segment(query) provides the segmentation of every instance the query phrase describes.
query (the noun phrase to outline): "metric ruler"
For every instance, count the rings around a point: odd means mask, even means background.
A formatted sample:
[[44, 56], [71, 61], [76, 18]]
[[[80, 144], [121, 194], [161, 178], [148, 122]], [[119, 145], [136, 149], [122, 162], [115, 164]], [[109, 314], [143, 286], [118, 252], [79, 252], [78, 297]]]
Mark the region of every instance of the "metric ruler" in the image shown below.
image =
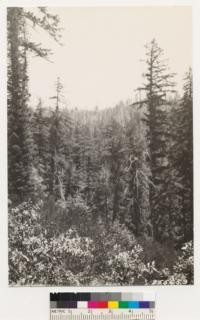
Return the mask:
[[154, 309], [138, 309], [114, 310], [107, 309], [103, 310], [99, 309], [88, 309], [90, 310], [82, 309], [51, 309], [50, 314], [50, 320], [155, 320], [155, 313]]
[[50, 293], [50, 320], [155, 320], [155, 295], [151, 293], [129, 293], [115, 293], [111, 292], [107, 293], [62, 293]]

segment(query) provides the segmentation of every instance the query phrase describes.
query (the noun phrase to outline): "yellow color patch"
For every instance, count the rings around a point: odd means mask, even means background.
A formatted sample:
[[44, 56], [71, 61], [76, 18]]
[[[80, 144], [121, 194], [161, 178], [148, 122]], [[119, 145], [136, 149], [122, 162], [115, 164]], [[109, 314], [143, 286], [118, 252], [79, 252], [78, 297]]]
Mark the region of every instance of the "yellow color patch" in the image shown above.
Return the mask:
[[113, 309], [119, 308], [119, 302], [115, 301], [108, 301], [108, 308]]

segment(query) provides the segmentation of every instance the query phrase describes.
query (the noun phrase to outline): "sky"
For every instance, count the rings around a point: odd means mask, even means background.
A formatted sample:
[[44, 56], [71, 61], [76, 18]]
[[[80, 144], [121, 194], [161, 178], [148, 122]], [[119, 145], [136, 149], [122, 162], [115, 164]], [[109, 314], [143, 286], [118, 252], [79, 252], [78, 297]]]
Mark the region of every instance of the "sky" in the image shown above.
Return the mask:
[[59, 15], [61, 21], [62, 33], [62, 47], [55, 43], [43, 32], [37, 29], [32, 36], [34, 41], [42, 43], [46, 47], [51, 48], [54, 53], [51, 58], [51, 63], [36, 57], [29, 59], [29, 84], [31, 96], [31, 104], [36, 105], [40, 96], [46, 106], [53, 102], [48, 98], [55, 94], [55, 79], [59, 76], [64, 86], [65, 104], [69, 108], [87, 109], [113, 107], [120, 101], [135, 100], [135, 89], [143, 83], [142, 75], [145, 71], [145, 63], [140, 61], [145, 57], [145, 50], [144, 45], [155, 38], [160, 46], [164, 51], [164, 57], [169, 59], [169, 70], [176, 73], [177, 90], [181, 93], [185, 71], [192, 65], [192, 12], [191, 7], [181, 6], [144, 6], [142, 7], [115, 7], [49, 8], [49, 11]]

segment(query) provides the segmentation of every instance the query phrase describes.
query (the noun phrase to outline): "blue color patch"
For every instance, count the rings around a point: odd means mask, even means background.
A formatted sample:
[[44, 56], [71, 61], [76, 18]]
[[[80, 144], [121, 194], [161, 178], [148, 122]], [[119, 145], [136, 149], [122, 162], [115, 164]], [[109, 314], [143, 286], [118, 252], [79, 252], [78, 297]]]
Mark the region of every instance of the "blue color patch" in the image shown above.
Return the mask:
[[139, 308], [139, 301], [129, 301], [128, 304], [128, 308], [131, 308], [136, 309], [134, 308]]

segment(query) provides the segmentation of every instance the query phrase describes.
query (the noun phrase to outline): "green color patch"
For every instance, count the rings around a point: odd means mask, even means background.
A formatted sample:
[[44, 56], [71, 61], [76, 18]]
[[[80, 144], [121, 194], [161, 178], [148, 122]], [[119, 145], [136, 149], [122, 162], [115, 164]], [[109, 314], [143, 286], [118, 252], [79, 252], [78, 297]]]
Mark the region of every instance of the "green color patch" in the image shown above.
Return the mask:
[[119, 304], [119, 308], [128, 308], [128, 302], [126, 301], [120, 301]]

